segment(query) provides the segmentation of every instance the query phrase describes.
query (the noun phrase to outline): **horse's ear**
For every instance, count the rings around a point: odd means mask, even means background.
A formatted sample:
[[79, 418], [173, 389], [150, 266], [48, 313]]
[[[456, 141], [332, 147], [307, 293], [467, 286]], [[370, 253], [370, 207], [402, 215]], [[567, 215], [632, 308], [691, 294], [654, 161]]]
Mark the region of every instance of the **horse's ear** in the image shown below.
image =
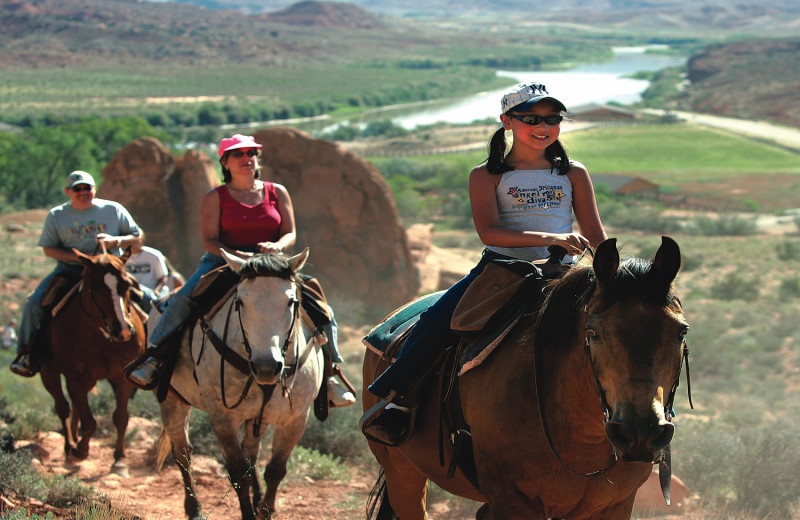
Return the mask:
[[245, 262], [245, 260], [235, 255], [229, 254], [225, 249], [221, 248], [220, 249], [221, 254], [231, 268], [238, 273], [241, 269]]
[[289, 258], [289, 263], [291, 268], [293, 272], [298, 272], [304, 265], [308, 258], [309, 254], [309, 249], [307, 246], [302, 252], [296, 255]]
[[593, 262], [593, 268], [599, 287], [613, 279], [617, 272], [620, 260], [615, 237], [604, 241], [598, 246], [595, 252]]
[[681, 254], [678, 244], [672, 239], [666, 236], [662, 236], [662, 242], [654, 258], [651, 270], [658, 274], [659, 278], [667, 285], [671, 284], [675, 278], [681, 266]]

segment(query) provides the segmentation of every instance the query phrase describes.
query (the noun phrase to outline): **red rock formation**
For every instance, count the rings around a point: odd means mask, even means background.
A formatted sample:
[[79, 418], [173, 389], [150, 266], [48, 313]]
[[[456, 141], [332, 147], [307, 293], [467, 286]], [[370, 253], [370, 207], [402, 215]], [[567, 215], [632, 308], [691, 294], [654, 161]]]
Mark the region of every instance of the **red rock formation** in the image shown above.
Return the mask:
[[[320, 279], [331, 302], [354, 302], [373, 313], [385, 313], [415, 297], [419, 287], [419, 279], [406, 236], [398, 217], [391, 189], [374, 167], [356, 155], [329, 141], [318, 140], [300, 131], [286, 127], [261, 130], [255, 134], [256, 140], [264, 146], [262, 178], [284, 184], [292, 196], [297, 223], [298, 241], [295, 252], [309, 245], [312, 254], [304, 271]], [[117, 152], [102, 172], [103, 181], [98, 190], [99, 197], [118, 201], [126, 207], [146, 233], [146, 243], [162, 251], [184, 275], [191, 275], [204, 251], [200, 236], [200, 207], [205, 191], [219, 184], [216, 162], [203, 153], [191, 151], [175, 160], [157, 139], [145, 137], [134, 141]]]
[[311, 251], [309, 262], [304, 270], [319, 277], [329, 298], [334, 301], [355, 300], [369, 306], [370, 311], [386, 312], [415, 297], [419, 287], [418, 275], [411, 257], [405, 231], [400, 223], [391, 189], [376, 169], [360, 157], [329, 141], [315, 139], [303, 132], [289, 127], [276, 127], [258, 131], [253, 136], [262, 146], [263, 177], [285, 185], [292, 197], [298, 230], [297, 250], [309, 245]]
[[145, 137], [135, 140], [115, 153], [108, 165], [102, 171], [103, 182], [98, 187], [98, 197], [119, 202], [125, 206], [146, 234], [146, 244], [162, 251], [182, 274], [192, 274], [204, 250], [200, 240], [199, 209], [204, 192], [220, 183], [212, 161], [203, 153], [189, 152], [176, 161], [161, 143], [155, 138]]

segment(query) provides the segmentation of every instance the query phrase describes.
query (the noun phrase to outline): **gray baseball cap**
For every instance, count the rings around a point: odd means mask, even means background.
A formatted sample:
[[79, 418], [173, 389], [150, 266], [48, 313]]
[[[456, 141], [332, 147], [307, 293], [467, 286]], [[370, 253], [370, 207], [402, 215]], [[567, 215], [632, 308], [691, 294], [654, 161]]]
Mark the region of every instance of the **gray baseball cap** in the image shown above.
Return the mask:
[[74, 171], [67, 176], [66, 183], [66, 188], [69, 189], [80, 184], [86, 184], [90, 186], [96, 186], [93, 178], [88, 172], [77, 170], [79, 171]]

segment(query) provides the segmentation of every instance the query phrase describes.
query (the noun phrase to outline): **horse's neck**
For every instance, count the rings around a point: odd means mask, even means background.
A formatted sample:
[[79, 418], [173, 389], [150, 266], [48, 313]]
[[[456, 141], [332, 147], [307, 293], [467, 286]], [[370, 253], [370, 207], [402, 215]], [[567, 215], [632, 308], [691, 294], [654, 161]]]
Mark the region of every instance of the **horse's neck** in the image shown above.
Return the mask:
[[573, 433], [583, 439], [590, 439], [604, 443], [606, 438], [604, 430], [602, 406], [600, 400], [590, 362], [584, 350], [584, 337], [580, 333], [572, 344], [552, 348], [542, 356], [544, 375], [543, 396], [553, 403], [552, 409], [569, 410], [569, 415], [573, 424]]

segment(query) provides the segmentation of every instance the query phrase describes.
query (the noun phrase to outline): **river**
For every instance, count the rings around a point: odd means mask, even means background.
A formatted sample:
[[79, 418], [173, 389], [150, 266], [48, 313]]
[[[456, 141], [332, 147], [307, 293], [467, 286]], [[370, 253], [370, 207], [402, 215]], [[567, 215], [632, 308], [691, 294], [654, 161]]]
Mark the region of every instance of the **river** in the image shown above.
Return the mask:
[[[615, 58], [610, 62], [591, 64], [582, 64], [570, 69], [555, 71], [498, 71], [497, 76], [509, 78], [509, 86], [523, 82], [536, 82], [545, 84], [550, 94], [559, 99], [569, 108], [587, 104], [615, 102], [629, 104], [636, 102], [649, 85], [648, 81], [625, 77], [641, 71], [654, 71], [683, 64], [686, 58], [644, 52], [646, 47], [615, 48]], [[473, 95], [465, 99], [451, 102], [433, 107], [426, 107], [409, 114], [391, 117], [395, 123], [409, 129], [438, 122], [457, 123], [469, 123], [487, 118], [496, 118], [500, 112], [500, 100], [506, 88]]]

